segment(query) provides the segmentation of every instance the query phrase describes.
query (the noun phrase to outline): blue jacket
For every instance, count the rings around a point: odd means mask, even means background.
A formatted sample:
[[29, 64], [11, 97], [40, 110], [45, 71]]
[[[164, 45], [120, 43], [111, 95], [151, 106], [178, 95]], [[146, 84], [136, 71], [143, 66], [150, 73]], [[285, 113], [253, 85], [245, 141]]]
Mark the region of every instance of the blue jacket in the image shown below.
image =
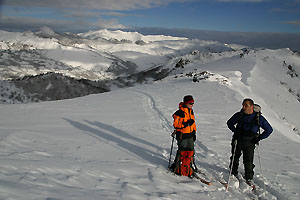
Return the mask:
[[[227, 125], [230, 130], [235, 133], [240, 132], [251, 132], [255, 135], [259, 134], [258, 133], [259, 127], [257, 123], [256, 115], [257, 113], [255, 112], [251, 114], [245, 114], [241, 111], [236, 113], [227, 121]], [[260, 140], [267, 138], [273, 131], [272, 127], [271, 126], [265, 118], [261, 115], [259, 115], [259, 123], [260, 127], [264, 130], [260, 136], [259, 137]]]

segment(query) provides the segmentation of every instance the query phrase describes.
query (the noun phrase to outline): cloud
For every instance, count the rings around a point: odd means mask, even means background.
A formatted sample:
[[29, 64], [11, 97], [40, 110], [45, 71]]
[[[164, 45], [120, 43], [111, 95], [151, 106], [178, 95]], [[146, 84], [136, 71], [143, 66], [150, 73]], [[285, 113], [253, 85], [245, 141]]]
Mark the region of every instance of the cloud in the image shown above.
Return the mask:
[[124, 17], [125, 16], [134, 16], [139, 17], [142, 15], [132, 14], [127, 14], [119, 12], [115, 12], [111, 11], [112, 12], [105, 12], [101, 13], [101, 15], [110, 16]]
[[61, 0], [50, 0], [52, 1], [46, 0], [6, 0], [4, 3], [7, 5], [25, 7], [42, 7], [60, 9], [67, 9], [71, 8], [84, 9], [110, 10], [124, 10], [141, 9], [152, 8], [158, 6], [162, 6], [166, 5], [170, 3], [181, 2], [186, 2], [191, 0], [121, 0], [123, 1], [117, 0]]
[[117, 20], [113, 19], [105, 20], [101, 18], [99, 18], [97, 22], [96, 21], [95, 26], [102, 28], [115, 29], [123, 29], [127, 28], [127, 27], [121, 24], [119, 24]]
[[57, 31], [59, 31], [66, 32], [64, 31], [77, 32], [85, 31], [88, 29], [99, 29], [103, 28], [120, 29], [126, 28], [126, 26], [119, 24], [117, 20], [113, 19], [106, 20], [99, 17], [97, 21], [95, 22], [89, 22], [86, 20], [79, 19], [77, 20], [63, 20], [47, 19], [27, 17], [20, 17], [2, 16], [0, 22], [0, 27], [5, 27], [5, 30], [12, 31], [16, 31], [35, 30], [40, 29], [40, 27], [46, 26]]
[[[114, 0], [47, 0], [6, 0], [1, 3], [10, 11], [6, 11], [1, 20], [1, 27], [5, 30], [17, 30], [18, 26], [22, 31], [26, 27], [33, 29], [37, 29], [41, 26], [47, 26], [58, 31], [65, 30], [68, 26], [70, 31], [78, 29], [84, 30], [91, 29], [109, 28], [116, 29], [126, 28], [126, 26], [119, 23], [118, 18], [128, 16], [136, 16], [138, 15], [122, 13], [122, 11], [151, 8], [159, 6], [165, 6], [170, 3], [179, 2], [183, 2], [194, 1], [192, 0]], [[43, 18], [47, 18], [47, 16], [55, 16], [55, 19], [40, 19]], [[108, 16], [111, 19], [107, 19], [102, 16]], [[26, 14], [26, 10], [30, 10]], [[65, 23], [65, 26], [61, 25]]]
[[271, 11], [274, 12], [288, 12], [289, 10], [288, 9], [280, 8], [272, 8]]
[[258, 2], [256, 3], [269, 1], [271, 0], [217, 0], [215, 1], [222, 2]]
[[154, 34], [161, 34], [179, 37], [185, 37], [193, 39], [210, 40], [217, 41], [223, 43], [244, 45], [257, 48], [268, 48], [272, 49], [289, 48], [294, 51], [300, 52], [300, 33], [270, 33], [248, 32], [233, 32], [211, 31], [200, 30], [186, 29], [175, 29], [153, 28], [136, 28], [132, 31], [136, 31], [146, 35], [149, 34], [153, 35]]
[[299, 25], [300, 25], [300, 21], [289, 21], [285, 22], [286, 24]]
[[60, 29], [67, 26], [72, 27], [70, 26], [76, 25], [74, 22], [66, 20], [56, 20], [42, 19], [27, 17], [2, 16], [1, 18], [0, 25], [2, 27], [6, 27], [7, 30], [12, 30], [12, 31], [21, 29], [24, 30], [28, 30], [35, 29], [39, 28], [43, 26], [56, 27], [54, 28]]

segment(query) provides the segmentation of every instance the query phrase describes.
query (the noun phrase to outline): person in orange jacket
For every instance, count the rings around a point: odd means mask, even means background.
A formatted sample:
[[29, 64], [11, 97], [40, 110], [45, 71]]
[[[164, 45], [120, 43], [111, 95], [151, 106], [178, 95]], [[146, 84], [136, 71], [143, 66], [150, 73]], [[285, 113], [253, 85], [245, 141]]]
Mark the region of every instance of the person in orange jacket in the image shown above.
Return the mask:
[[178, 158], [178, 154], [182, 151], [194, 151], [194, 143], [196, 139], [196, 130], [197, 132], [194, 114], [193, 110], [194, 100], [192, 95], [188, 95], [183, 97], [183, 102], [179, 103], [179, 109], [173, 114], [173, 118], [174, 120], [173, 125], [176, 131], [175, 131], [173, 137], [176, 133], [176, 137], [178, 148], [175, 160], [171, 167], [171, 171], [175, 169]]

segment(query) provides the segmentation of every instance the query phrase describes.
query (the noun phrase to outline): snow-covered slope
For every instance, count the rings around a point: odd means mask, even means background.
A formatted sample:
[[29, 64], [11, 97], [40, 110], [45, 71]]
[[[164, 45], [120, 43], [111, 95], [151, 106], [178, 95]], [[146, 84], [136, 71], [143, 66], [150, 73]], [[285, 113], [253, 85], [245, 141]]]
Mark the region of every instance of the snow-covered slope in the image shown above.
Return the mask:
[[[263, 105], [264, 116], [269, 119], [274, 128], [274, 133], [259, 146], [264, 178], [262, 178], [257, 157], [255, 157], [256, 171], [254, 182], [258, 185], [257, 192], [253, 193], [243, 184], [233, 180], [228, 192], [217, 180], [223, 179], [228, 180], [228, 171], [231, 133], [226, 126], [226, 121], [232, 114], [240, 109], [244, 95], [236, 91], [243, 91], [246, 86], [240, 79], [241, 73], [233, 71], [229, 73], [230, 62], [222, 69], [210, 73], [215, 75], [193, 83], [190, 77], [177, 77], [171, 76], [161, 81], [146, 85], [141, 85], [130, 88], [68, 100], [29, 104], [1, 105], [0, 132], [1, 161], [0, 166], [0, 198], [29, 200], [40, 199], [176, 199], [287, 199], [295, 200], [300, 198], [298, 190], [300, 174], [299, 166], [300, 158], [298, 154], [299, 142], [290, 139], [282, 129], [286, 129], [284, 122], [279, 120], [275, 123], [274, 119], [278, 118], [273, 109], [260, 99], [254, 99]], [[200, 169], [204, 171], [213, 182], [212, 186], [205, 185], [196, 180], [191, 180], [186, 177], [177, 177], [167, 172], [171, 144], [172, 120], [172, 114], [177, 108], [179, 103], [185, 94], [192, 94], [195, 99], [194, 109], [198, 128], [196, 146], [196, 163]], [[270, 87], [272, 82], [269, 80], [264, 86]], [[176, 147], [173, 151], [173, 160], [175, 155]], [[243, 173], [242, 166], [239, 171]], [[264, 182], [266, 187], [264, 192]]]
[[232, 52], [214, 53], [203, 54], [199, 52], [195, 52], [181, 57], [181, 63], [185, 67], [174, 68], [176, 63], [174, 60], [169, 62], [166, 66], [173, 67], [173, 74], [185, 74], [196, 77], [202, 71], [207, 71], [214, 74], [214, 79], [221, 81], [226, 85], [244, 97], [252, 97], [259, 104], [263, 107], [262, 112], [266, 114], [270, 112], [274, 114], [275, 118], [271, 119], [275, 125], [284, 120], [287, 129], [281, 129], [281, 132], [284, 133], [292, 139], [298, 141], [300, 134], [300, 117], [299, 119], [300, 107], [299, 105], [300, 101], [300, 57], [288, 49], [274, 50], [267, 50], [249, 50], [245, 53]]

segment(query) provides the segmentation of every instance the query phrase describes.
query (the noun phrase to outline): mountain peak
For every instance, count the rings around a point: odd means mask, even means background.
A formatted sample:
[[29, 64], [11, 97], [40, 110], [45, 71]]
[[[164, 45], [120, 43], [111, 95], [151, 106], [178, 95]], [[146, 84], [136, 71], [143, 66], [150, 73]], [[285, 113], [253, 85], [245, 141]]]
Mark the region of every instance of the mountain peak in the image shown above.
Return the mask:
[[40, 28], [40, 30], [35, 33], [37, 35], [41, 37], [52, 37], [56, 35], [56, 33], [50, 28], [46, 26], [44, 26]]

